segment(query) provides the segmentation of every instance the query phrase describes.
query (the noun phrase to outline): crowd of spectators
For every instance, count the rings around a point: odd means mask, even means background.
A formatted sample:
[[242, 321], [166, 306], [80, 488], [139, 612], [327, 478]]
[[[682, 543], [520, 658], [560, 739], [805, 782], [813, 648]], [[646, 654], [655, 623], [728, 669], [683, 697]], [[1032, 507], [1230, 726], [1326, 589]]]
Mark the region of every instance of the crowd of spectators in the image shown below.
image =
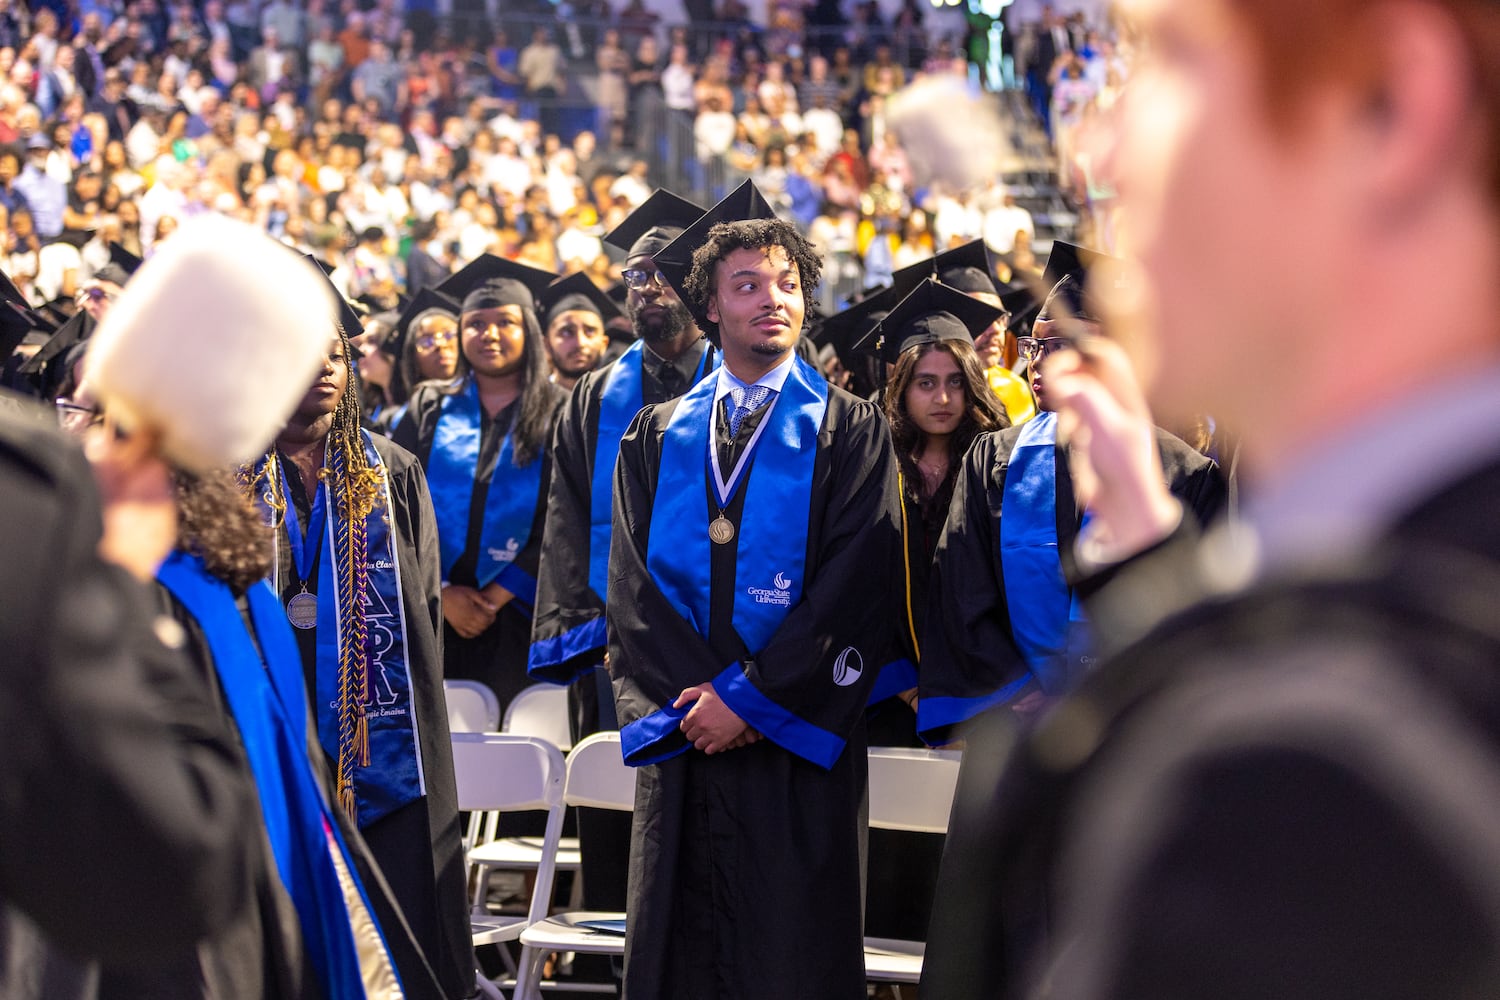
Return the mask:
[[[53, 0], [27, 8], [16, 0], [0, 0], [0, 232], [4, 233], [4, 270], [34, 304], [70, 299], [107, 260], [110, 242], [144, 257], [188, 215], [210, 210], [245, 218], [292, 246], [328, 260], [344, 292], [382, 309], [487, 251], [560, 273], [586, 271], [602, 288], [618, 277], [599, 237], [662, 183], [707, 201], [746, 175], [823, 249], [832, 287], [874, 286], [894, 269], [980, 235], [1019, 269], [1033, 268], [1031, 219], [998, 178], [965, 192], [922, 183], [885, 119], [886, 101], [924, 74], [970, 75], [972, 47], [961, 35], [925, 30], [922, 5], [912, 0], [887, 20], [872, 1], [842, 11], [835, 0], [773, 3], [765, 25], [752, 25], [740, 0], [726, 0], [685, 26], [664, 26], [637, 0], [614, 11], [605, 0], [566, 2], [543, 20], [510, 13], [506, 24], [406, 13], [396, 0], [234, 0]], [[1069, 150], [1075, 120], [1108, 106], [1120, 68], [1103, 36], [1085, 33], [1045, 76], [1060, 150]], [[1085, 158], [1081, 182], [1071, 170], [1062, 178], [1092, 202], [1097, 194]], [[1091, 89], [1082, 111], [1074, 111], [1073, 66]], [[1051, 37], [1050, 22], [1018, 37]]]

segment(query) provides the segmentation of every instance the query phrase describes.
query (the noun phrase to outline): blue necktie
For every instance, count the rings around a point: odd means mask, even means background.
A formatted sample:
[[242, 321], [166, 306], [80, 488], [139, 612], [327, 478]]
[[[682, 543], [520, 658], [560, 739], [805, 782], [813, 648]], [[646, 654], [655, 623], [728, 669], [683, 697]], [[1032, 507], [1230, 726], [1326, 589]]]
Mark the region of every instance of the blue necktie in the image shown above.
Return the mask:
[[734, 403], [734, 408], [730, 417], [730, 438], [737, 436], [744, 419], [761, 407], [772, 394], [772, 390], [768, 386], [754, 385], [755, 386], [733, 388], [730, 395]]

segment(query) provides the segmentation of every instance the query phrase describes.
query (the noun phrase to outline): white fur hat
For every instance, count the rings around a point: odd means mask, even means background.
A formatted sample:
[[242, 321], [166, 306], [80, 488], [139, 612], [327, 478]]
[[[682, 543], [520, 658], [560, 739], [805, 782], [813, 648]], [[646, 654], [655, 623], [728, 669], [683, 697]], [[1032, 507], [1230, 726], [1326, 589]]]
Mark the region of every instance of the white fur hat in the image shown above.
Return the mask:
[[249, 462], [268, 447], [310, 385], [336, 331], [336, 308], [332, 289], [315, 267], [250, 225], [212, 214], [189, 219], [136, 273], [100, 325], [87, 355], [85, 379], [98, 400], [123, 429], [159, 434], [163, 456], [194, 471]]

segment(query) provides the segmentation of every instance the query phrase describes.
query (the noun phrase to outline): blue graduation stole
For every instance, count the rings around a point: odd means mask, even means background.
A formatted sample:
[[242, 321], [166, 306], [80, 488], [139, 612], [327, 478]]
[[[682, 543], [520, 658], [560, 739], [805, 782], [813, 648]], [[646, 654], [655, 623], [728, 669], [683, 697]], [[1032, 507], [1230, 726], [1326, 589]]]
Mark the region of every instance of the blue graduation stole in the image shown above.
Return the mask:
[[1066, 584], [1058, 551], [1056, 496], [1056, 413], [1043, 412], [1024, 425], [1012, 452], [1005, 478], [1000, 520], [999, 545], [1005, 593], [1013, 637], [1021, 655], [1046, 693], [1059, 693], [1068, 687], [1072, 663], [1081, 659], [1088, 641], [1086, 622], [1078, 596]]
[[[797, 357], [781, 391], [759, 425], [736, 478], [728, 484], [730, 498], [742, 484], [747, 491], [736, 538], [736, 565], [733, 626], [753, 656], [763, 649], [802, 594], [813, 466], [819, 429], [827, 406], [827, 381]], [[705, 379], [681, 399], [665, 431], [647, 551], [647, 569], [661, 593], [701, 636], [709, 635], [712, 545], [703, 493], [704, 476], [712, 477], [714, 397], [718, 379]]]
[[[401, 598], [399, 558], [389, 522], [393, 507], [387, 475], [368, 431], [361, 431], [369, 465], [382, 471], [382, 497], [366, 518], [366, 585], [363, 597], [366, 624], [367, 694], [364, 704], [369, 736], [370, 764], [355, 769], [354, 782], [358, 824], [362, 829], [426, 793], [418, 751], [404, 607]], [[287, 534], [299, 573], [307, 573], [312, 561], [311, 545], [319, 544], [315, 660], [315, 709], [319, 741], [332, 761], [339, 760], [339, 669], [345, 610], [341, 605], [336, 573], [346, 570], [347, 559], [336, 555], [348, 526], [327, 495], [327, 481], [319, 483], [305, 537], [299, 526], [295, 504], [284, 503]], [[271, 514], [262, 497], [256, 498], [265, 514]]]
[[364, 997], [359, 959], [347, 906], [331, 851], [339, 850], [368, 911], [374, 914], [328, 803], [319, 788], [308, 756], [305, 723], [307, 712], [299, 652], [277, 597], [263, 581], [251, 587], [246, 597], [260, 646], [259, 655], [228, 585], [210, 575], [199, 557], [176, 551], [161, 567], [156, 577], [197, 621], [208, 643], [216, 671], [243, 744], [258, 793], [260, 808], [280, 878], [296, 909], [303, 938], [325, 997]]
[[[443, 571], [445, 578], [466, 548], [474, 480], [477, 475], [482, 436], [481, 408], [476, 380], [471, 375], [458, 392], [443, 397], [426, 473], [436, 515]], [[542, 459], [540, 453], [528, 465], [517, 468], [514, 462], [513, 433], [507, 433], [498, 454], [487, 492], [476, 572], [477, 587], [482, 588], [497, 580], [529, 606], [535, 599], [535, 581], [513, 565], [517, 555], [527, 544], [537, 507], [542, 499]]]
[[[635, 341], [610, 368], [600, 399], [598, 424], [591, 484], [589, 542], [589, 584], [602, 603], [607, 594], [607, 576], [612, 520], [613, 479], [620, 441], [631, 421], [644, 406], [642, 364], [644, 341]], [[709, 352], [705, 349], [693, 379], [695, 385], [704, 377]]]
[[[818, 435], [827, 405], [827, 382], [799, 358], [795, 359], [782, 389], [759, 424], [741, 462], [718, 500], [725, 508], [742, 484], [747, 491], [736, 536], [736, 564], [732, 624], [752, 656], [762, 651], [801, 596], [805, 568], [812, 475]], [[709, 636], [712, 551], [703, 488], [714, 475], [715, 379], [705, 379], [680, 399], [664, 433], [646, 557], [648, 573], [669, 604], [703, 637]], [[843, 750], [843, 741], [782, 710], [747, 682], [740, 663], [732, 663], [712, 682], [738, 689], [741, 699], [759, 710], [748, 719], [766, 734], [774, 727], [799, 747], [796, 753], [829, 768]], [[622, 727], [621, 739], [627, 765], [657, 764], [689, 749], [687, 742], [672, 740], [691, 705], [675, 708], [669, 704]]]

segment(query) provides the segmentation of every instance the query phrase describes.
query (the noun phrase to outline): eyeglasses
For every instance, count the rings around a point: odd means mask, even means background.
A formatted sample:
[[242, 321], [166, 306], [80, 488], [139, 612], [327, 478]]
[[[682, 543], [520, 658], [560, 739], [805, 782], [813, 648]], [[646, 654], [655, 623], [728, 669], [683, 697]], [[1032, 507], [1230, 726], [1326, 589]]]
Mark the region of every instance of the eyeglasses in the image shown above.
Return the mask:
[[628, 288], [635, 290], [643, 289], [649, 283], [654, 281], [659, 287], [667, 287], [667, 277], [659, 270], [628, 269], [622, 272], [622, 277]]
[[418, 350], [429, 351], [453, 343], [456, 338], [456, 334], [452, 332], [425, 334], [417, 338], [415, 342]]
[[61, 397], [54, 401], [59, 423], [64, 430], [75, 432], [83, 430], [101, 421], [103, 417], [96, 407], [76, 403], [71, 398]]
[[80, 290], [77, 294], [76, 298], [79, 303], [87, 301], [97, 303], [114, 297], [104, 288], [96, 285]]
[[1017, 339], [1017, 346], [1020, 356], [1029, 361], [1039, 360], [1059, 351], [1073, 347], [1073, 341], [1069, 338], [1059, 337], [1043, 338], [1023, 337]]

